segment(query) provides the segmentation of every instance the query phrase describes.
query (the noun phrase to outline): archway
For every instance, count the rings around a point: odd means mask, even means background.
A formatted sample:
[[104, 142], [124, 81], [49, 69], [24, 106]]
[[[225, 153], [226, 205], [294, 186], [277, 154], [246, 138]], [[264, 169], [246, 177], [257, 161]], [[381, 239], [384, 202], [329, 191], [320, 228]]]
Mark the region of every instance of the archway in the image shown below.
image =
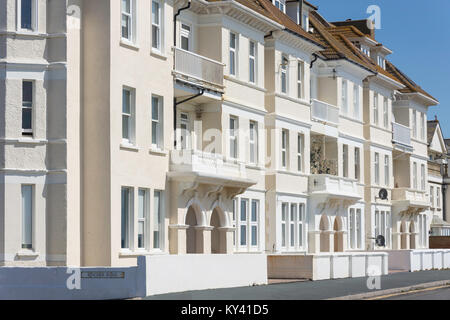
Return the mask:
[[320, 222], [319, 228], [320, 232], [320, 252], [330, 252], [330, 232], [329, 223], [326, 215], [322, 215]]
[[344, 237], [342, 225], [342, 221], [341, 217], [337, 216], [335, 219], [333, 228], [334, 232], [334, 251], [337, 252], [343, 252], [344, 250]]
[[195, 226], [197, 226], [197, 221], [195, 209], [191, 206], [188, 210], [186, 217], [186, 221], [185, 223], [189, 226], [186, 231], [186, 252], [189, 254], [199, 253], [197, 249], [197, 238]]

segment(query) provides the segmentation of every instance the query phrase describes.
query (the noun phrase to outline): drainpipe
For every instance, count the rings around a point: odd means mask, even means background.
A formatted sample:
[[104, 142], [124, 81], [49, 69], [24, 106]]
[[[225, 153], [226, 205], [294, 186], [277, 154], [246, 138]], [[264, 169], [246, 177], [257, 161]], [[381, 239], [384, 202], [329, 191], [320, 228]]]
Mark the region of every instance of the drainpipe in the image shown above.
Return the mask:
[[187, 6], [179, 9], [175, 15], [174, 14], [173, 25], [174, 30], [173, 28], [174, 43], [174, 47], [176, 47], [177, 43], [177, 39], [176, 26], [177, 17], [180, 15], [183, 10], [186, 10], [190, 8], [191, 4], [191, 0], [189, 0]]

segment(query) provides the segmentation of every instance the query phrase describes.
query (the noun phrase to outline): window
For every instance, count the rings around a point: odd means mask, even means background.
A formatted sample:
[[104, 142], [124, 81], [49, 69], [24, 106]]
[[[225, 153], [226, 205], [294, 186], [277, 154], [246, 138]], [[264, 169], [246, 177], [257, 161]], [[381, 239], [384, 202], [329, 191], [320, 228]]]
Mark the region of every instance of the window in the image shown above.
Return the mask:
[[18, 29], [22, 31], [37, 31], [37, 4], [36, 0], [18, 0]]
[[413, 110], [412, 126], [413, 130], [413, 137], [416, 138], [417, 138], [417, 114], [416, 110]]
[[385, 186], [389, 187], [390, 183], [390, 159], [388, 155], [385, 155], [384, 164], [385, 182]]
[[233, 200], [232, 207], [232, 227], [234, 228], [233, 237], [233, 246], [237, 245], [236, 244], [236, 216], [238, 212], [238, 207], [237, 209], [238, 203], [238, 199], [234, 198]]
[[360, 150], [359, 148], [355, 148], [355, 167], [355, 179], [359, 181], [360, 181], [361, 176], [360, 173], [360, 167], [361, 169], [360, 162]]
[[33, 211], [34, 207], [33, 198], [33, 185], [22, 185], [21, 189], [22, 195], [22, 249], [32, 249], [33, 245]]
[[131, 236], [133, 223], [132, 225], [133, 218], [132, 220], [133, 210], [133, 192], [132, 188], [123, 187], [121, 193], [121, 249], [128, 249], [132, 247], [132, 238]]
[[425, 166], [423, 163], [421, 166], [421, 190], [424, 191], [426, 190], [426, 177]]
[[287, 232], [286, 228], [287, 218], [289, 207], [288, 209], [289, 204], [287, 203], [282, 203], [282, 208], [281, 234], [281, 245], [284, 249], [286, 247], [287, 241]]
[[304, 80], [304, 63], [303, 61], [299, 61], [298, 63], [297, 70], [297, 90], [298, 98], [300, 99], [304, 98], [304, 88], [303, 84]]
[[436, 187], [436, 206], [439, 210], [441, 206], [441, 199], [440, 201], [441, 195], [441, 189], [438, 187]]
[[344, 143], [343, 148], [343, 177], [348, 177], [348, 145], [345, 145]]
[[302, 17], [302, 28], [307, 31], [309, 30], [309, 18], [308, 14], [303, 14]]
[[247, 199], [241, 199], [240, 221], [240, 246], [247, 246], [247, 228], [248, 210], [249, 200]]
[[256, 43], [252, 41], [250, 41], [249, 44], [249, 81], [252, 83], [256, 83], [256, 49], [257, 51]]
[[378, 56], [378, 65], [384, 69], [385, 69], [385, 58], [382, 56]]
[[378, 120], [378, 94], [376, 93], [374, 93], [374, 97], [373, 114], [373, 120], [375, 125], [378, 125], [379, 121]]
[[355, 230], [355, 209], [351, 208], [349, 212], [350, 212], [349, 217], [349, 227], [350, 239], [349, 237], [350, 242], [350, 246], [348, 246], [352, 249], [355, 249], [355, 237], [356, 239]]
[[163, 192], [155, 189], [154, 194], [154, 198], [153, 233], [153, 249], [163, 249], [163, 232], [164, 224], [163, 201]]
[[425, 115], [424, 113], [420, 113], [421, 123], [421, 140], [425, 140], [425, 127], [426, 129], [425, 120]]
[[156, 96], [152, 96], [152, 146], [163, 150], [163, 102], [162, 97]]
[[23, 81], [22, 84], [22, 135], [31, 136], [33, 135], [33, 82], [29, 81]]
[[254, 246], [258, 246], [258, 234], [259, 214], [259, 201], [257, 200], [252, 200], [251, 210], [250, 225], [250, 229], [251, 237], [250, 235], [251, 242], [251, 246], [256, 247]]
[[138, 249], [145, 249], [147, 246], [146, 242], [147, 240], [147, 232], [148, 206], [148, 190], [144, 189], [139, 189], [138, 194], [138, 219], [137, 224], [138, 222]]
[[249, 139], [250, 147], [250, 163], [257, 164], [258, 162], [258, 124], [254, 121], [250, 121], [250, 135]]
[[342, 79], [342, 97], [341, 95], [342, 100], [342, 113], [345, 115], [349, 114], [348, 113], [348, 84], [347, 80]]
[[285, 0], [274, 0], [274, 4], [280, 11], [285, 12]]
[[377, 211], [379, 210], [375, 211], [375, 237], [379, 236], [380, 235], [384, 236], [386, 241], [385, 242], [386, 247], [390, 247], [390, 235], [391, 221], [390, 212], [388, 211]]
[[281, 158], [282, 158], [281, 161], [282, 168], [286, 169], [288, 160], [287, 158], [288, 156], [288, 131], [286, 130], [282, 130], [282, 144], [281, 153], [282, 151]]
[[121, 35], [124, 40], [131, 42], [135, 42], [136, 37], [135, 32], [136, 21], [135, 20], [136, 15], [135, 0], [122, 0], [121, 11]]
[[123, 89], [122, 112], [122, 138], [124, 142], [132, 144], [134, 137], [134, 91], [129, 89]]
[[375, 153], [374, 163], [375, 173], [375, 184], [378, 185], [379, 185], [380, 181], [380, 175], [379, 158], [379, 154], [377, 153]]
[[161, 6], [159, 1], [152, 0], [152, 48], [157, 50], [162, 51], [162, 24], [161, 24], [163, 20], [162, 17], [162, 12]]
[[230, 71], [229, 69], [230, 75], [236, 76], [237, 74], [237, 54], [238, 44], [237, 35], [234, 33], [230, 32], [230, 45], [229, 43], [230, 49]]
[[230, 117], [230, 157], [236, 159], [238, 156], [238, 138], [237, 134], [238, 126], [238, 122], [237, 118], [233, 117]]
[[186, 150], [190, 147], [190, 143], [189, 139], [190, 135], [189, 130], [189, 117], [188, 113], [181, 112], [180, 115], [180, 126], [179, 139], [180, 143], [178, 144], [181, 148], [182, 150]]
[[359, 86], [355, 84], [354, 83], [353, 90], [353, 104], [354, 118], [356, 119], [360, 119], [360, 109]]
[[426, 215], [422, 214], [420, 214], [418, 218], [419, 228], [420, 232], [419, 239], [419, 243], [420, 247], [426, 247], [427, 245], [427, 239], [428, 237]]
[[304, 142], [304, 135], [302, 134], [298, 134], [297, 139], [297, 169], [299, 172], [303, 172], [303, 160], [304, 146], [303, 148]]
[[388, 111], [388, 100], [385, 96], [383, 103], [383, 118], [384, 128], [388, 129], [389, 128]]
[[190, 51], [191, 49], [191, 26], [183, 23], [181, 25], [180, 37], [181, 47], [183, 50]]
[[434, 187], [432, 186], [430, 186], [430, 199], [431, 207], [433, 208], [435, 207], [434, 200]]
[[361, 209], [357, 209], [356, 212], [356, 247], [357, 249], [361, 249], [362, 247], [362, 225], [361, 221], [362, 217]]
[[418, 189], [418, 185], [417, 174], [418, 174], [417, 169], [417, 164], [415, 161], [413, 164], [413, 189], [416, 190]]
[[288, 71], [289, 61], [287, 57], [283, 55], [282, 57], [281, 72], [281, 92], [283, 93], [287, 93], [288, 82]]

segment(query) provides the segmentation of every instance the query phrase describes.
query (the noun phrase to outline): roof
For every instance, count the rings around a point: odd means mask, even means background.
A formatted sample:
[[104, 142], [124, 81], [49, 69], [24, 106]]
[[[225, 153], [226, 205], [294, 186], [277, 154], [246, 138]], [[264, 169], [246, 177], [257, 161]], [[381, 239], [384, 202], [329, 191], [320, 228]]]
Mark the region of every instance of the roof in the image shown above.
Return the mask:
[[430, 145], [432, 141], [436, 130], [439, 123], [439, 121], [437, 120], [429, 120], [431, 121], [427, 121], [427, 137], [428, 145]]
[[341, 26], [352, 27], [358, 30], [361, 35], [362, 36], [366, 36], [372, 39], [373, 40], [375, 40], [375, 33], [374, 29], [372, 29], [368, 28], [368, 19], [358, 20], [353, 20], [349, 19], [345, 21], [343, 21], [331, 22], [332, 25], [337, 26]]

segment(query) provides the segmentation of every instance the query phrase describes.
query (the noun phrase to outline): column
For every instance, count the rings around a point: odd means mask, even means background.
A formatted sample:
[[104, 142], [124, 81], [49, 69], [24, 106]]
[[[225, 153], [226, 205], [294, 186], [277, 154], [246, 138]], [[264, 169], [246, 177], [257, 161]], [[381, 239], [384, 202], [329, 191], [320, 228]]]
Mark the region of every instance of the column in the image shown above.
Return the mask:
[[186, 254], [186, 231], [189, 226], [187, 225], [169, 225], [169, 250], [170, 254]]

